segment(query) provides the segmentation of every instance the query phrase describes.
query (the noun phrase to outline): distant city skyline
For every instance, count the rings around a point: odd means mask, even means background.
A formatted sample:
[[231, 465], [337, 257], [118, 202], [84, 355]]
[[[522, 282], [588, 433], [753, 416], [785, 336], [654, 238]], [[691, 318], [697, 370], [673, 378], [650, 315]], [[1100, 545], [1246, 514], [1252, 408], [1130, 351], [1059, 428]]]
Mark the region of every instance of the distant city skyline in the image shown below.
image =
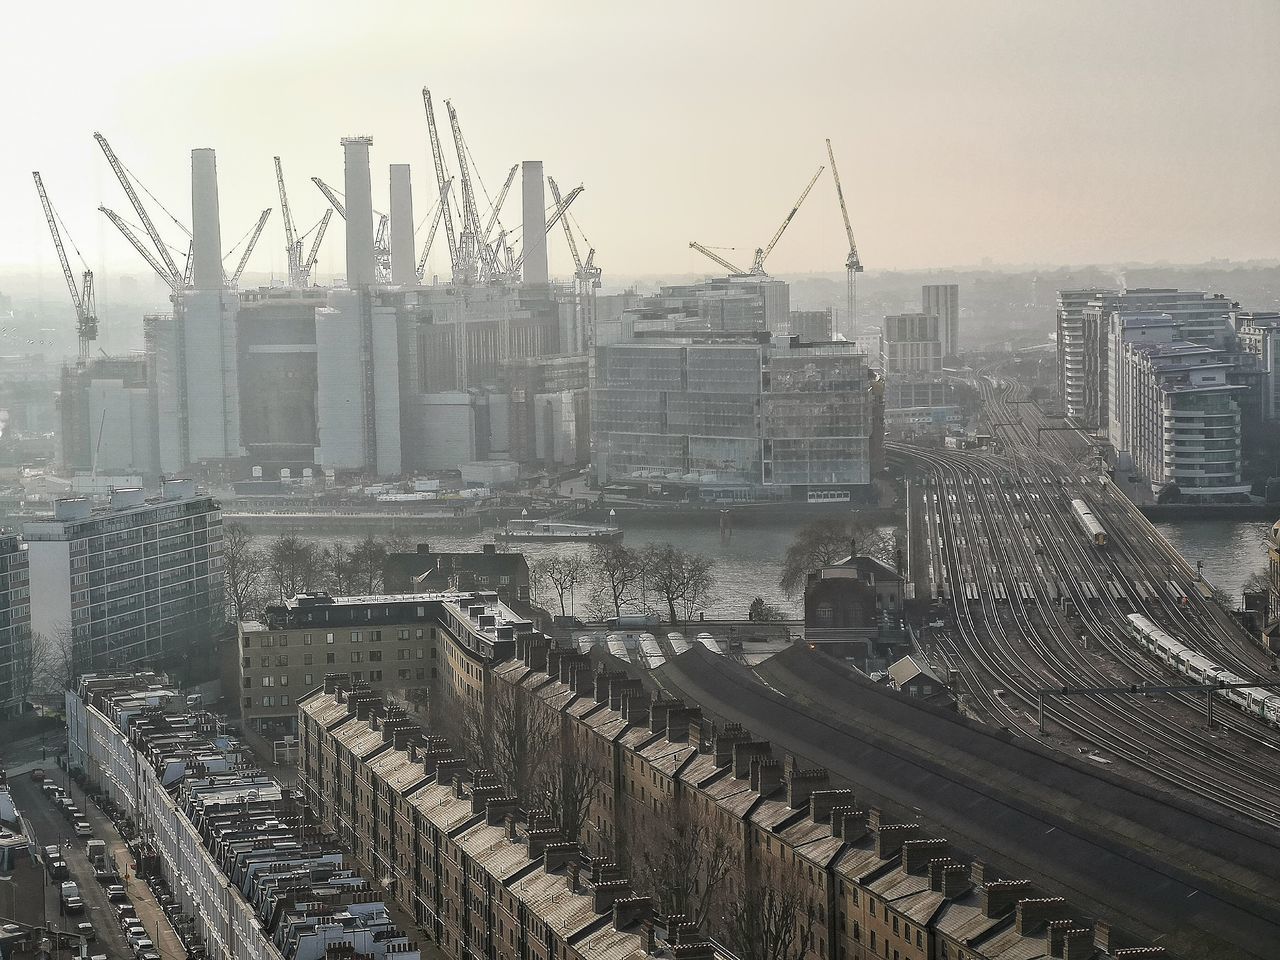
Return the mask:
[[[266, 206], [278, 208], [271, 157], [281, 155], [296, 221], [308, 230], [325, 208], [309, 177], [341, 183], [340, 136], [370, 134], [376, 208], [387, 209], [387, 165], [411, 162], [418, 218], [426, 216], [434, 186], [419, 90], [453, 100], [487, 192], [495, 195], [510, 164], [536, 157], [562, 185], [586, 185], [573, 213], [608, 277], [715, 273], [719, 268], [686, 246], [695, 239], [741, 263], [768, 240], [833, 142], [863, 260], [869, 270], [1000, 264], [1244, 260], [1280, 258], [1280, 194], [1269, 161], [1280, 152], [1280, 68], [1268, 45], [1280, 26], [1280, 7], [1271, 2], [1087, 2], [1049, 7], [998, 0], [970, 3], [911, 2], [888, 8], [824, 2], [797, 13], [755, 4], [653, 4], [627, 9], [550, 3], [484, 14], [398, 2], [355, 13], [339, 3], [226, 4], [209, 13], [184, 13], [139, 0], [105, 8], [76, 2], [71, 13], [27, 6], [6, 15], [14, 42], [0, 71], [11, 140], [0, 161], [0, 270], [29, 268], [58, 281], [58, 268], [29, 174], [38, 168], [75, 244], [97, 271], [145, 275], [147, 269], [95, 209], [101, 202], [133, 217], [91, 134], [102, 129], [130, 169], [182, 221], [189, 221], [190, 149], [217, 148], [223, 207], [223, 243], [228, 252]], [[766, 266], [775, 274], [839, 273], [846, 247], [829, 171], [822, 176]], [[250, 275], [285, 272], [281, 222], [276, 208], [248, 268]], [[342, 224], [334, 222], [319, 260], [320, 274], [342, 274]], [[562, 236], [551, 237], [551, 272], [570, 270]], [[165, 213], [144, 196], [170, 243], [185, 239]], [[445, 271], [444, 238], [438, 236], [429, 269]], [[502, 220], [517, 227], [519, 206], [509, 197]]]

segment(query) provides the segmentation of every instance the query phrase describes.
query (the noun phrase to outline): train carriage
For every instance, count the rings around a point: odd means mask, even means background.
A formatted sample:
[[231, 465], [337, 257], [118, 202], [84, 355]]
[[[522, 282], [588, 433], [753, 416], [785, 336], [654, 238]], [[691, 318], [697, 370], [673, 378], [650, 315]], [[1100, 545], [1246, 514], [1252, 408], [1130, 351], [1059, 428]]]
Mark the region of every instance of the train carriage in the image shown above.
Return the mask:
[[1084, 500], [1077, 499], [1071, 500], [1071, 506], [1079, 524], [1095, 545], [1102, 546], [1108, 543], [1106, 531], [1098, 521]]

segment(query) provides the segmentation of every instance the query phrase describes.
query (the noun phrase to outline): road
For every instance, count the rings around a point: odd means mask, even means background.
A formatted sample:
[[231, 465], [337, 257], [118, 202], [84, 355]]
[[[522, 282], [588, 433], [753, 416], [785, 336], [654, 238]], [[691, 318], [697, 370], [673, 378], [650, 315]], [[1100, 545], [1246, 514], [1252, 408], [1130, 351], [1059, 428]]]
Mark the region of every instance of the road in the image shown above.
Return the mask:
[[[938, 663], [958, 673], [967, 709], [1022, 736], [1036, 736], [1037, 690], [1065, 686], [1107, 687], [1186, 682], [1140, 648], [1128, 633], [1127, 614], [1141, 612], [1179, 639], [1245, 679], [1269, 678], [1270, 658], [1250, 642], [1218, 606], [1202, 597], [1195, 574], [1113, 484], [1102, 479], [1082, 436], [1041, 429], [1051, 423], [1011, 385], [989, 376], [980, 383], [992, 429], [1004, 448], [997, 454], [931, 449], [890, 443], [890, 454], [916, 472], [917, 490], [911, 509], [925, 529], [927, 578], [946, 626], [928, 637]], [[1045, 742], [1271, 828], [1280, 827], [1280, 739], [1273, 730], [1215, 698], [1215, 730], [1206, 729], [1204, 696], [1184, 694], [1157, 699], [1131, 696], [1048, 698]], [[1084, 500], [1108, 532], [1109, 544], [1099, 547], [1085, 534], [1070, 506], [1073, 499]]]
[[[68, 840], [73, 832], [69, 823], [26, 773], [12, 775], [9, 782], [16, 804], [26, 819], [40, 849], [50, 844], [60, 844], [73, 879], [78, 885], [85, 903], [85, 914], [81, 917], [61, 917], [58, 887], [51, 883], [46, 883], [46, 910], [51, 924], [68, 928], [83, 920], [92, 922], [98, 939], [90, 945], [90, 954], [104, 954], [113, 960], [132, 960], [133, 955], [122, 934], [104, 888], [95, 877], [87, 858], [85, 840]], [[127, 882], [127, 892], [140, 920], [151, 936], [164, 960], [184, 960], [186, 952], [146, 885], [135, 878]], [[109, 855], [113, 857], [123, 876], [128, 857], [124, 843], [112, 824], [86, 799], [82, 790], [69, 782], [61, 770], [46, 768], [50, 778], [69, 790], [77, 806], [86, 812], [94, 837], [107, 841]]]

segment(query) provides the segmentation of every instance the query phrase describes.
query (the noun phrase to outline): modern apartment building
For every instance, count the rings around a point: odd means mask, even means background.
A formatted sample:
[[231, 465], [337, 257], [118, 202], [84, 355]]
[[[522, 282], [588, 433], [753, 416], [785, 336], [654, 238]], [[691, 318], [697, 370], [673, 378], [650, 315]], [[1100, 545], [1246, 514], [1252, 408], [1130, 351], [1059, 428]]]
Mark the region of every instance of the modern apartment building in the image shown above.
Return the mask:
[[1220, 349], [1175, 339], [1147, 341], [1138, 334], [1167, 334], [1176, 328], [1163, 316], [1127, 331], [1135, 339], [1126, 339], [1118, 357], [1115, 402], [1120, 428], [1111, 440], [1118, 450], [1125, 450], [1156, 492], [1174, 483], [1183, 495], [1212, 498], [1248, 494], [1251, 485], [1241, 482], [1241, 415], [1238, 397], [1249, 388], [1229, 381], [1235, 362]]
[[27, 549], [16, 536], [0, 533], [0, 715], [11, 715], [21, 711], [23, 698], [29, 693], [33, 666], [31, 644], [31, 605]]
[[137, 824], [143, 866], [161, 875], [210, 960], [326, 960], [338, 957], [378, 960], [422, 960], [417, 944], [394, 924], [377, 884], [359, 873], [339, 846], [309, 823], [294, 793], [257, 769], [216, 716], [188, 706], [182, 694], [153, 674], [84, 675], [66, 697], [70, 763], [85, 772], [90, 786], [100, 789]]
[[1088, 307], [1102, 302], [1103, 298], [1116, 296], [1114, 291], [1097, 288], [1059, 291], [1056, 318], [1056, 341], [1059, 375], [1059, 397], [1067, 416], [1084, 425], [1097, 425], [1100, 406], [1099, 364], [1101, 357], [1097, 341], [1098, 327], [1094, 325], [1092, 343], [1086, 336], [1085, 312]]
[[[512, 652], [516, 636], [533, 631], [532, 623], [514, 613], [493, 591], [409, 593], [380, 596], [333, 597], [324, 593], [301, 594], [266, 608], [264, 620], [239, 623], [241, 716], [245, 730], [271, 744], [297, 735], [297, 700], [323, 681], [325, 674], [342, 672], [376, 692], [414, 702], [439, 680], [465, 700], [482, 698], [484, 681], [479, 664]], [[451, 658], [452, 668], [441, 672], [441, 658]]]
[[847, 497], [864, 495], [881, 464], [882, 406], [879, 382], [852, 343], [807, 344], [795, 338], [771, 339], [767, 334], [650, 336], [599, 345], [596, 354], [596, 378], [593, 390], [593, 467], [600, 484], [634, 485], [650, 493], [718, 500], [803, 499], [835, 492]]
[[141, 487], [114, 490], [108, 506], [95, 509], [87, 496], [58, 499], [52, 518], [25, 522], [22, 535], [28, 546], [32, 597], [31, 628], [57, 644], [69, 642], [74, 672], [139, 665], [171, 664], [177, 669], [193, 655], [212, 655], [212, 641], [224, 623], [224, 588], [221, 511], [217, 501], [198, 492], [192, 479], [163, 480], [158, 497], [147, 498]]
[[960, 351], [960, 329], [959, 288], [957, 284], [931, 284], [922, 286], [922, 313], [939, 317], [939, 332], [942, 343], [943, 357], [956, 356]]
[[1233, 312], [1232, 319], [1242, 349], [1255, 357], [1261, 376], [1261, 417], [1267, 421], [1280, 421], [1280, 312]]

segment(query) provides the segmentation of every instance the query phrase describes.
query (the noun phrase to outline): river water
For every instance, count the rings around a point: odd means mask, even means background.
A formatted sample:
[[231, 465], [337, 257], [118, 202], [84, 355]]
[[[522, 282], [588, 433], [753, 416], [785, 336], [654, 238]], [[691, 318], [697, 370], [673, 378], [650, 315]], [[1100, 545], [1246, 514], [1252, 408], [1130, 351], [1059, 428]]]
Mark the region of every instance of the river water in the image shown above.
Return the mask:
[[1203, 575], [1210, 583], [1226, 592], [1238, 602], [1244, 581], [1264, 568], [1266, 561], [1266, 540], [1271, 524], [1260, 521], [1200, 520], [1181, 520], [1174, 522], [1158, 522], [1153, 525], [1193, 567], [1197, 560], [1204, 561]]
[[[760, 596], [789, 616], [801, 617], [801, 601], [785, 597], [778, 586], [783, 554], [802, 521], [753, 518], [747, 523], [741, 521], [729, 536], [723, 536], [713, 523], [675, 522], [650, 515], [622, 520], [627, 545], [639, 548], [650, 542], [669, 542], [678, 547], [704, 554], [715, 560], [716, 589], [706, 615], [727, 618], [745, 618], [752, 598]], [[1204, 575], [1210, 582], [1238, 599], [1243, 582], [1265, 564], [1264, 540], [1270, 525], [1264, 522], [1207, 520], [1156, 523], [1157, 530], [1192, 564], [1204, 560]], [[437, 551], [479, 551], [484, 543], [492, 541], [492, 531], [468, 535], [433, 534], [425, 537]], [[519, 545], [531, 563], [546, 555], [588, 551], [583, 544], [530, 542]], [[586, 613], [586, 588], [574, 591], [572, 609], [580, 616]], [[328, 544], [339, 538], [313, 537]], [[554, 604], [553, 598], [543, 598], [544, 604]]]

